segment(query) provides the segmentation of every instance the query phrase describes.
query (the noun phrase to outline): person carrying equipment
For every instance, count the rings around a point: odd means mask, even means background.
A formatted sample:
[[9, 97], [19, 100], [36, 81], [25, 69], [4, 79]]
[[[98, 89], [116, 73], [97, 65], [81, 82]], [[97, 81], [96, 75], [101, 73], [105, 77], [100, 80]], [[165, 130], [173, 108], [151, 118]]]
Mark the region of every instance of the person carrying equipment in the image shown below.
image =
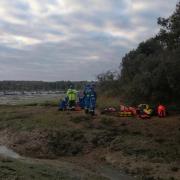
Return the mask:
[[67, 92], [66, 95], [68, 99], [68, 106], [70, 110], [71, 110], [75, 109], [77, 96], [77, 92], [73, 87], [73, 85], [70, 85], [70, 87]]
[[159, 105], [157, 109], [158, 116], [161, 118], [166, 117], [166, 107], [160, 104]]
[[90, 86], [91, 85], [87, 85], [85, 88], [84, 93], [84, 105], [85, 113], [89, 113], [93, 115], [95, 114], [96, 101], [97, 97], [96, 93], [94, 89], [94, 85]]

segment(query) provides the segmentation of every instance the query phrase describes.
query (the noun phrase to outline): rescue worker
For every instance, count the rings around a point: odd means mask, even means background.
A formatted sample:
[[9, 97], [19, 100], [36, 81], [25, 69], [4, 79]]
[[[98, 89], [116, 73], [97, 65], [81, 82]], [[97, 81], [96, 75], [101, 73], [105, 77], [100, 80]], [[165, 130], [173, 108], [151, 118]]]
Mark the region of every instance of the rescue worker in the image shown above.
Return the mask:
[[84, 93], [84, 107], [85, 113], [88, 113], [89, 111], [89, 106], [90, 102], [89, 104], [90, 98], [90, 94], [91, 88], [90, 90], [90, 85], [89, 84], [85, 86]]
[[158, 108], [157, 109], [158, 116], [162, 118], [162, 117], [166, 117], [166, 107], [163, 105], [159, 104]]
[[92, 84], [91, 87], [91, 91], [90, 102], [90, 106], [89, 111], [92, 115], [96, 115], [95, 114], [96, 103], [97, 95], [95, 91], [95, 84]]
[[95, 114], [96, 100], [97, 96], [95, 91], [94, 88], [94, 84], [92, 85], [86, 85], [84, 92], [84, 105], [85, 113], [89, 113], [93, 115]]
[[68, 98], [66, 97], [60, 102], [59, 107], [59, 111], [65, 111], [67, 109], [68, 103]]
[[76, 105], [77, 96], [77, 92], [74, 88], [73, 85], [70, 85], [69, 89], [67, 91], [66, 95], [68, 99], [68, 106], [70, 110], [74, 110]]
[[81, 109], [84, 109], [84, 105], [85, 107], [84, 102], [84, 96], [83, 92], [79, 92], [78, 94], [79, 102], [79, 107], [80, 105]]

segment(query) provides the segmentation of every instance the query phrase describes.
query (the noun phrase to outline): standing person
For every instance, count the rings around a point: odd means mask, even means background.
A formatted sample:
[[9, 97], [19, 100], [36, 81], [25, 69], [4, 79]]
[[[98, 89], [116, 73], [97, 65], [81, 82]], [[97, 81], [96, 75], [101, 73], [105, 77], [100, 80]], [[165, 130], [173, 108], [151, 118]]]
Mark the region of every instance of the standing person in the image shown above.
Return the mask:
[[90, 105], [89, 110], [90, 114], [95, 115], [96, 102], [97, 96], [95, 89], [95, 84], [92, 84], [91, 87], [90, 103]]
[[84, 94], [81, 90], [78, 94], [79, 103], [79, 107], [82, 109], [84, 109], [84, 105], [85, 107], [84, 102]]
[[85, 86], [84, 93], [84, 109], [86, 114], [89, 113], [90, 101], [90, 96], [91, 92], [90, 85], [89, 84]]
[[70, 110], [74, 110], [76, 105], [77, 96], [77, 92], [74, 88], [73, 85], [70, 85], [69, 89], [67, 91], [66, 95], [68, 99], [68, 106]]
[[84, 92], [84, 103], [85, 105], [84, 110], [85, 108], [85, 113], [89, 113], [93, 115], [95, 114], [96, 100], [97, 96], [95, 91], [94, 88], [94, 84], [92, 85], [86, 85]]

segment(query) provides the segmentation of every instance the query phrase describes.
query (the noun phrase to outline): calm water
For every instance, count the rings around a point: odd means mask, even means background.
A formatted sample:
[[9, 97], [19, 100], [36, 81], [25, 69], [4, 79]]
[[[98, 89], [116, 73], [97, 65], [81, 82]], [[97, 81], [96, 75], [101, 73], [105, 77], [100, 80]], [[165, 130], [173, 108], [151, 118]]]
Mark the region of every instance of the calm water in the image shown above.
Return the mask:
[[15, 92], [17, 93], [10, 93], [5, 95], [1, 93], [0, 96], [0, 105], [15, 105], [22, 104], [35, 103], [39, 103], [48, 101], [57, 100], [61, 98], [62, 98], [63, 94], [62, 92], [56, 93], [50, 92], [52, 93], [47, 92], [35, 93], [27, 93], [21, 94], [23, 93], [19, 93]]

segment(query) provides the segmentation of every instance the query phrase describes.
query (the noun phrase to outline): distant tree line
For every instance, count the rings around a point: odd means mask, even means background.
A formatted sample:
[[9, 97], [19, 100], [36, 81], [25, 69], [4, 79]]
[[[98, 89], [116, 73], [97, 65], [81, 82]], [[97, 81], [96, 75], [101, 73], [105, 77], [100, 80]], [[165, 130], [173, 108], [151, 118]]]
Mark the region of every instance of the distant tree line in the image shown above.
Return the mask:
[[53, 82], [35, 81], [0, 81], [0, 91], [60, 91], [67, 90], [72, 83], [75, 87], [75, 88], [79, 90], [80, 89], [84, 87], [87, 82], [85, 81], [78, 81], [74, 82], [68, 81], [59, 81]]
[[139, 44], [137, 48], [131, 51], [124, 56], [121, 63], [119, 72], [114, 73], [109, 71], [106, 73], [98, 75], [99, 86], [99, 91], [104, 92], [108, 95], [118, 95], [122, 100], [131, 104], [134, 104], [142, 102], [155, 103], [161, 102], [166, 103], [180, 103], [180, 2], [177, 2], [176, 9], [172, 15], [168, 18], [158, 18], [158, 23], [161, 27], [160, 32], [156, 36], [145, 41]]

